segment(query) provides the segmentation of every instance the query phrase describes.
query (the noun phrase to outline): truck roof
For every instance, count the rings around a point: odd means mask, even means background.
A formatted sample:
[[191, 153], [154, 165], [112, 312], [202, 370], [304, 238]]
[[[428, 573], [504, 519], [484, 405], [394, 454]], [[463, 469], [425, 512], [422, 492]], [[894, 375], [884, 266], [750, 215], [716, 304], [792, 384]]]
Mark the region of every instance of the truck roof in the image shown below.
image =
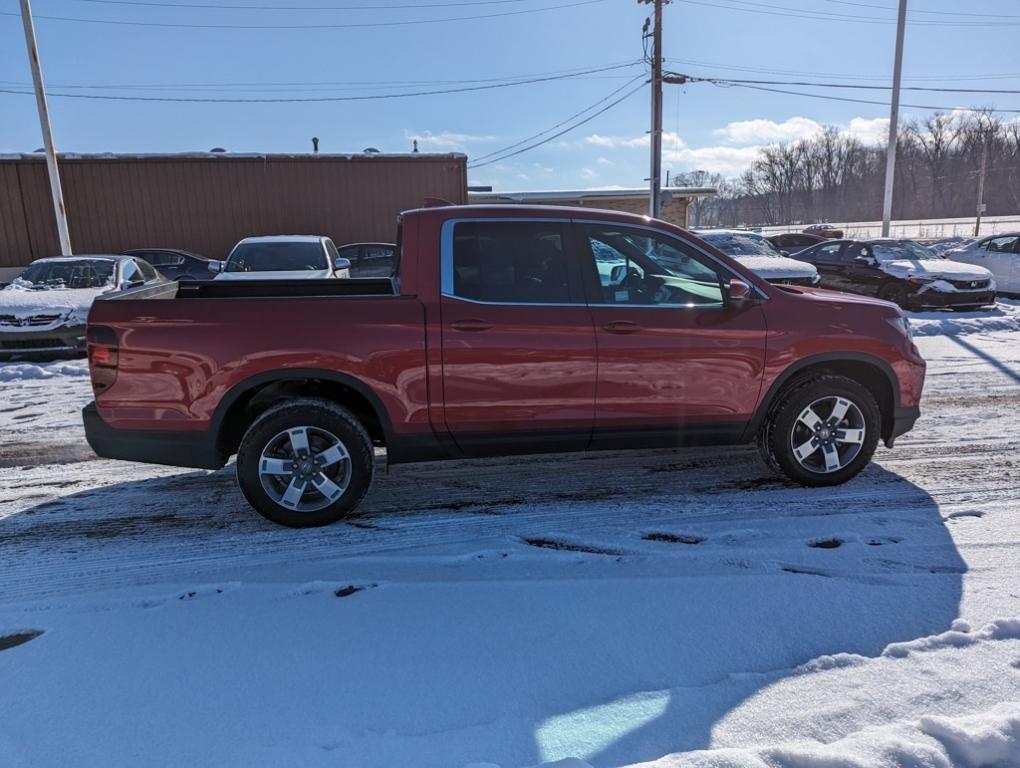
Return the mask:
[[238, 243], [280, 242], [317, 242], [327, 237], [323, 235], [273, 235], [269, 236], [256, 236], [244, 238]]

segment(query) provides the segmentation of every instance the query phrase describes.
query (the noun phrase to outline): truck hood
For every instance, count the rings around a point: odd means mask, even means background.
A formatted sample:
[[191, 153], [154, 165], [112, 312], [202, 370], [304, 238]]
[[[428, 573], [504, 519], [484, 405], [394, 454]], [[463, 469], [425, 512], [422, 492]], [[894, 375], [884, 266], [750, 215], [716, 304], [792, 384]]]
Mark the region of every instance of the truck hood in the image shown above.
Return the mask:
[[938, 260], [897, 260], [880, 262], [879, 268], [888, 274], [902, 278], [918, 276], [923, 277], [942, 278], [952, 280], [983, 280], [992, 278], [992, 273], [983, 267], [944, 259]]
[[[110, 286], [85, 289], [50, 288], [42, 289], [34, 289], [15, 283], [0, 290], [0, 330], [25, 330], [20, 324], [12, 324], [9, 318], [13, 317], [15, 321], [40, 316], [50, 316], [59, 315], [59, 319], [46, 325], [54, 327], [61, 324], [83, 324], [94, 299], [112, 289]], [[72, 322], [65, 323], [70, 317]]]
[[327, 279], [335, 277], [331, 270], [289, 270], [284, 271], [240, 272], [222, 272], [216, 275], [215, 280], [292, 280], [315, 279]]
[[754, 255], [737, 255], [732, 257], [741, 264], [766, 280], [800, 278], [813, 278], [817, 273], [816, 267], [809, 263], [785, 257], [778, 257]]

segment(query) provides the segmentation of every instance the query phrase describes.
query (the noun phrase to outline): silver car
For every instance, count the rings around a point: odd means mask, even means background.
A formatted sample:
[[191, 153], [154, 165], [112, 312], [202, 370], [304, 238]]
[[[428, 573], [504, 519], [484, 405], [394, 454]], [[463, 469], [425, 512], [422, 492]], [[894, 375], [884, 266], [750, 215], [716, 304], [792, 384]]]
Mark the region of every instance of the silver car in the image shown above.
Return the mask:
[[1020, 232], [997, 234], [985, 237], [960, 247], [951, 249], [942, 254], [946, 259], [977, 265], [987, 269], [994, 275], [998, 293], [1020, 294]]

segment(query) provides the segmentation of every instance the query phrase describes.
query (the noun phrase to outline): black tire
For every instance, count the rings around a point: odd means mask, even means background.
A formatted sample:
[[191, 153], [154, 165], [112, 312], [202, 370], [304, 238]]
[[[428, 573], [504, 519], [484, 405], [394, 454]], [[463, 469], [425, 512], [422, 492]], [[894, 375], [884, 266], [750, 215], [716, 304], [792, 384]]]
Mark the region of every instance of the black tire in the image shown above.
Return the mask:
[[906, 308], [908, 295], [904, 286], [895, 282], [888, 282], [880, 287], [877, 298], [894, 303], [902, 308]]
[[[763, 459], [773, 470], [802, 485], [814, 487], [842, 484], [857, 475], [869, 462], [877, 446], [881, 429], [881, 413], [875, 398], [869, 389], [852, 379], [842, 376], [825, 374], [802, 379], [791, 384], [778, 395], [775, 405], [771, 408], [759, 432], [758, 447]], [[796, 457], [794, 444], [804, 444], [806, 425], [800, 418], [809, 406], [830, 398], [841, 398], [849, 401], [856, 410], [851, 412], [855, 418], [859, 417], [864, 434], [855, 455], [851, 456], [852, 446], [834, 447], [841, 461], [844, 457], [838, 452], [843, 451], [848, 463], [834, 471], [812, 470]], [[810, 456], [806, 461], [823, 461], [826, 450], [819, 448], [818, 455]], [[808, 441], [814, 441], [818, 437], [809, 430], [806, 434]], [[848, 415], [842, 425], [850, 420]]]
[[[356, 417], [346, 409], [327, 400], [307, 398], [276, 405], [265, 412], [247, 429], [238, 449], [236, 467], [238, 485], [249, 504], [265, 518], [280, 525], [299, 528], [327, 525], [342, 519], [358, 506], [371, 485], [374, 467], [374, 454], [370, 436]], [[323, 504], [320, 508], [305, 510], [289, 508], [273, 497], [263, 484], [263, 476], [260, 472], [264, 451], [273, 450], [282, 433], [299, 427], [306, 427], [316, 435], [327, 434], [335, 437], [346, 451], [348, 457], [320, 471], [316, 468], [308, 469], [319, 479], [324, 477], [337, 482], [336, 489], [342, 488], [340, 472], [347, 485], [333, 502], [313, 488], [313, 480], [297, 481], [305, 490], [301, 498], [311, 497], [310, 505]], [[276, 482], [284, 489], [294, 478], [288, 474], [266, 478], [266, 483], [278, 490]], [[297, 471], [297, 462], [287, 462]], [[309, 456], [315, 457], [314, 446]], [[277, 454], [284, 460], [287, 454]]]

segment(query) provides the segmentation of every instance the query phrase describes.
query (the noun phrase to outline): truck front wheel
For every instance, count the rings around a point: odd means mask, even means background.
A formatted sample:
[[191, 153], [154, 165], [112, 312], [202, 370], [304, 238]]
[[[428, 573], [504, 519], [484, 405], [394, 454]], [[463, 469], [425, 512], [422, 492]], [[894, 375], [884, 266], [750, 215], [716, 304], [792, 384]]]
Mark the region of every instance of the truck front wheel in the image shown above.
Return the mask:
[[875, 398], [869, 389], [850, 378], [836, 375], [819, 375], [795, 383], [779, 395], [778, 401], [765, 420], [758, 437], [759, 448], [766, 463], [795, 482], [808, 486], [825, 486], [841, 484], [858, 474], [870, 460], [876, 448], [881, 428], [881, 414]]
[[373, 477], [374, 456], [370, 437], [356, 417], [344, 408], [326, 400], [307, 398], [276, 405], [260, 415], [245, 433], [237, 453], [237, 480], [245, 499], [262, 515], [277, 524], [292, 527], [314, 527], [336, 522], [355, 509], [369, 489]]

